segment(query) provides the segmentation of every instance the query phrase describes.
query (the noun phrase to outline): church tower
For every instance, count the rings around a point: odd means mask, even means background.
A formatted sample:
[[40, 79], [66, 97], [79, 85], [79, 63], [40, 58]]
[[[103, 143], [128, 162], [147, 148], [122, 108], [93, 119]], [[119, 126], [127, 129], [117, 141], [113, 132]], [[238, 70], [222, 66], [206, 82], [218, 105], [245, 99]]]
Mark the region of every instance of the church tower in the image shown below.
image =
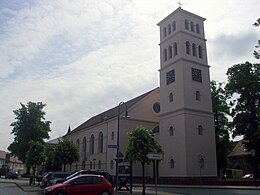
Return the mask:
[[210, 87], [209, 64], [208, 66], [207, 55], [206, 42], [204, 30], [204, 18], [184, 10], [180, 7], [157, 24], [160, 28], [160, 109], [160, 142], [164, 151], [164, 159], [160, 164], [159, 173], [160, 177], [217, 177], [216, 156], [215, 136], [214, 127], [214, 117], [212, 111], [212, 104]]

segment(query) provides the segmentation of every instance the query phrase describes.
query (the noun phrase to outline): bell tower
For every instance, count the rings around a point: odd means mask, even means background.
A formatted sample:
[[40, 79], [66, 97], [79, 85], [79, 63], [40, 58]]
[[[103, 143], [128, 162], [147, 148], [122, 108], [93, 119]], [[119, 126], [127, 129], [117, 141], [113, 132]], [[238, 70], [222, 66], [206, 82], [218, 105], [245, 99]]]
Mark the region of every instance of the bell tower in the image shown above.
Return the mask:
[[160, 164], [160, 177], [217, 177], [216, 156], [215, 136], [214, 127], [214, 117], [212, 111], [212, 105], [210, 85], [209, 67], [207, 59], [207, 55], [206, 42], [204, 30], [204, 24], [205, 18], [198, 16], [179, 7], [160, 22], [158, 24], [160, 31], [160, 104], [161, 111], [160, 114], [160, 142], [163, 147], [164, 153], [164, 159]]

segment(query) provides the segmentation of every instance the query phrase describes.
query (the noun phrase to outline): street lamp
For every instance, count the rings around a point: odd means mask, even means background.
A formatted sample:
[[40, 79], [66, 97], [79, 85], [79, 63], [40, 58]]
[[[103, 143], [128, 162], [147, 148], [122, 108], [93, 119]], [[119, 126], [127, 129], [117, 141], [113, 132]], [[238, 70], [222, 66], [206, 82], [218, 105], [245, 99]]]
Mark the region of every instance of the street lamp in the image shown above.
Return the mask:
[[253, 166], [253, 173], [255, 185], [257, 188], [256, 175], [257, 170], [255, 169], [257, 169], [256, 164], [256, 152], [253, 148], [251, 151], [251, 152], [253, 163], [252, 162]]
[[125, 117], [129, 116], [128, 115], [127, 105], [123, 102], [120, 102], [118, 106], [117, 124], [117, 147], [116, 162], [116, 193], [118, 192], [119, 176], [118, 178], [119, 172], [119, 148], [120, 150], [119, 143], [119, 139], [120, 131], [119, 133], [120, 123], [120, 109], [121, 105], [124, 105], [125, 107]]

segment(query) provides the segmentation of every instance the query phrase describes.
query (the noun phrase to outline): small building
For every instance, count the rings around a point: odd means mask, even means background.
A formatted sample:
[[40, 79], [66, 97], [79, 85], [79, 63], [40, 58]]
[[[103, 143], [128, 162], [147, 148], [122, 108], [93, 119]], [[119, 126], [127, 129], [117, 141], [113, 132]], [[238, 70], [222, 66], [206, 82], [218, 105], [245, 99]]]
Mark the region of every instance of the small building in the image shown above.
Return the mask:
[[10, 153], [3, 151], [0, 150], [0, 168], [4, 166], [9, 166], [7, 167], [11, 170], [9, 171], [20, 173], [18, 174], [23, 174], [24, 170], [24, 166], [25, 167], [22, 161], [19, 160], [18, 157], [14, 156], [11, 156]]

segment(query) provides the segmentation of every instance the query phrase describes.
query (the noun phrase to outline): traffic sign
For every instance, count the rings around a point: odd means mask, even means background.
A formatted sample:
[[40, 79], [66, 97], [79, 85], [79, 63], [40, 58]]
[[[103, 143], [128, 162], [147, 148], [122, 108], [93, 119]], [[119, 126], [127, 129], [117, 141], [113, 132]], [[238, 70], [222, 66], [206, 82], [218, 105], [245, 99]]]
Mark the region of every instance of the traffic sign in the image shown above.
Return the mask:
[[150, 160], [162, 160], [163, 158], [163, 154], [161, 153], [148, 153], [147, 156]]
[[117, 147], [117, 145], [113, 144], [108, 144], [107, 146], [108, 148], [112, 148], [116, 149]]

